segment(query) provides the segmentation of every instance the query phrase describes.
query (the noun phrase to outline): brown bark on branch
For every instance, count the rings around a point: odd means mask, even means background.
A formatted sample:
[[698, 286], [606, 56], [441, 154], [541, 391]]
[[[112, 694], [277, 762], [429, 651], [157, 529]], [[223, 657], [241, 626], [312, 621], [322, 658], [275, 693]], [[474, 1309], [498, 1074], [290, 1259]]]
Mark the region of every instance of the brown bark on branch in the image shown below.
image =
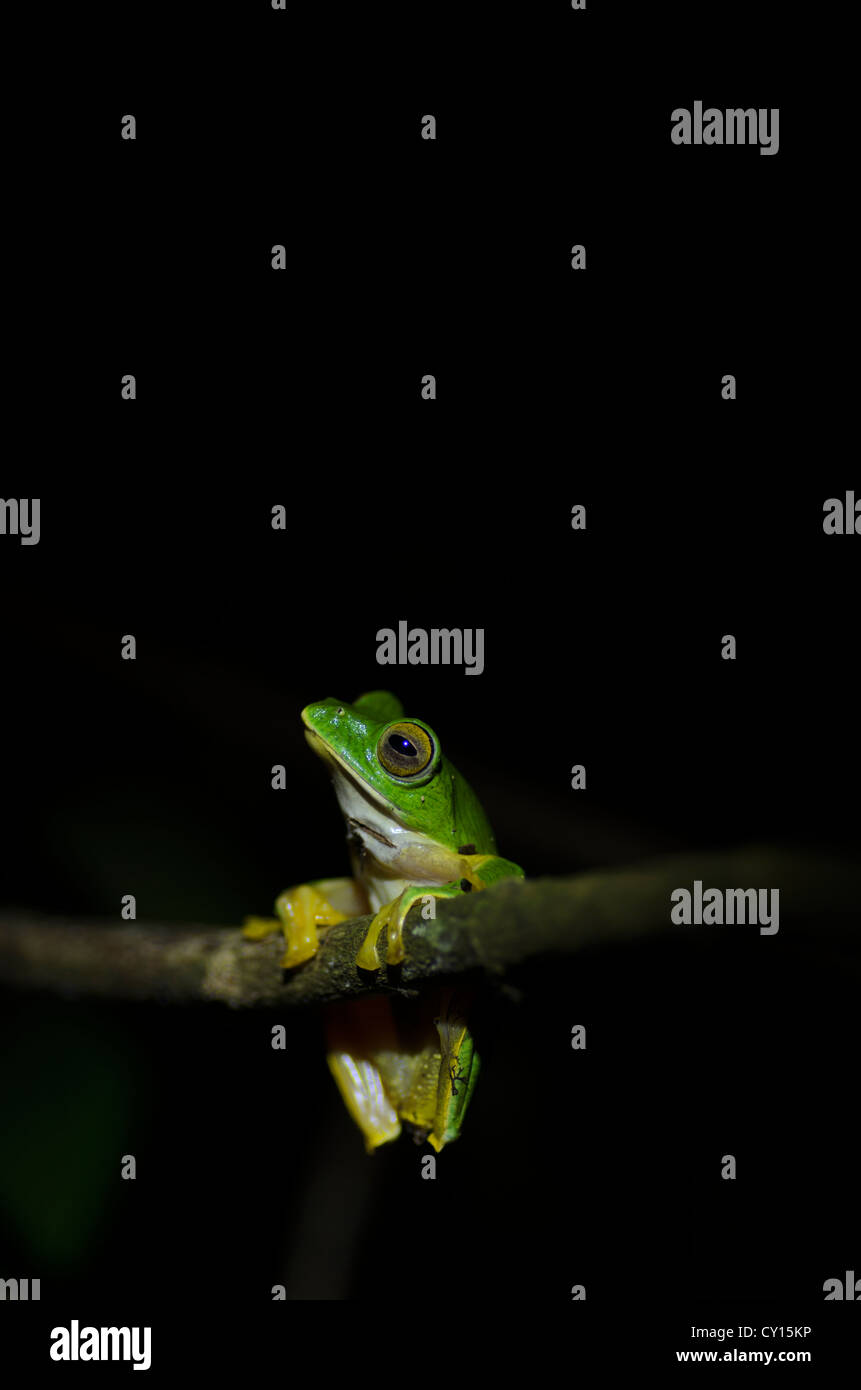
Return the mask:
[[683, 927], [670, 923], [671, 892], [701, 879], [703, 887], [780, 889], [780, 934], [796, 932], [800, 943], [808, 946], [832, 926], [838, 935], [829, 938], [842, 962], [857, 947], [861, 897], [861, 870], [845, 861], [788, 850], [764, 848], [671, 857], [572, 877], [509, 881], [455, 900], [436, 900], [436, 920], [423, 921], [419, 906], [408, 917], [405, 932], [407, 959], [396, 972], [383, 968], [374, 974], [358, 971], [354, 960], [371, 918], [357, 918], [329, 930], [315, 958], [291, 973], [279, 968], [284, 943], [280, 933], [261, 942], [246, 942], [235, 927], [96, 923], [8, 914], [0, 915], [0, 982], [72, 996], [171, 1002], [219, 1001], [233, 1007], [289, 1007], [390, 992], [413, 993], [435, 978], [476, 971], [498, 978], [527, 961], [571, 956], [589, 947], [614, 947], [650, 936], [758, 928]]

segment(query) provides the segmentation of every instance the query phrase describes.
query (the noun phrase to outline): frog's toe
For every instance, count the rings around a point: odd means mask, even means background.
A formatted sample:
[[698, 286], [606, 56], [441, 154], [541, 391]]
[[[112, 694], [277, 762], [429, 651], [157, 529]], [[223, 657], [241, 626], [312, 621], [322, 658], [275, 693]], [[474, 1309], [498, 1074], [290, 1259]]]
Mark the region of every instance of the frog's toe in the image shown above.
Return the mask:
[[281, 968], [287, 970], [297, 967], [313, 957], [316, 953], [316, 947], [305, 941], [296, 942], [289, 942], [280, 962]]
[[242, 935], [249, 940], [261, 940], [270, 935], [281, 930], [281, 923], [279, 919], [248, 916], [244, 920], [241, 930]]
[[380, 965], [380, 961], [376, 941], [370, 941], [370, 931], [356, 956], [356, 966], [360, 969], [368, 971], [376, 971]]
[[383, 931], [388, 929], [389, 923], [397, 906], [398, 898], [392, 902], [384, 905], [376, 914], [369, 927], [362, 945], [356, 957], [356, 964], [360, 969], [373, 971], [378, 969], [380, 965], [378, 950], [378, 940]]
[[286, 938], [286, 950], [282, 960], [282, 968], [291, 969], [312, 958], [316, 953], [319, 942], [319, 929], [326, 928], [346, 919], [346, 914], [335, 909], [314, 883], [294, 886], [280, 895], [275, 906]]

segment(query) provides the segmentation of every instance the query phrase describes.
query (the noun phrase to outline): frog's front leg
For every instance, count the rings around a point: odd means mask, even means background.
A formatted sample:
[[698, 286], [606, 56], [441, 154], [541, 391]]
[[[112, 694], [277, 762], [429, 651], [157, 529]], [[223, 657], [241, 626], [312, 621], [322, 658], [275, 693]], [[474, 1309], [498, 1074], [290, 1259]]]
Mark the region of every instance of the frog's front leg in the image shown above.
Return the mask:
[[241, 932], [247, 939], [259, 940], [280, 929], [285, 933], [286, 949], [281, 961], [281, 968], [292, 968], [313, 957], [317, 950], [320, 936], [333, 925], [367, 911], [367, 902], [360, 885], [350, 877], [320, 880], [292, 887], [280, 895], [275, 904], [277, 918], [269, 919], [250, 917], [245, 919]]
[[407, 915], [416, 901], [428, 896], [445, 899], [457, 897], [464, 891], [480, 890], [504, 878], [525, 876], [519, 865], [495, 855], [464, 855], [460, 857], [461, 877], [443, 885], [410, 885], [397, 897], [382, 907], [374, 917], [356, 959], [357, 966], [368, 971], [379, 968], [378, 939], [386, 931], [386, 964], [395, 966], [404, 960], [403, 927]]

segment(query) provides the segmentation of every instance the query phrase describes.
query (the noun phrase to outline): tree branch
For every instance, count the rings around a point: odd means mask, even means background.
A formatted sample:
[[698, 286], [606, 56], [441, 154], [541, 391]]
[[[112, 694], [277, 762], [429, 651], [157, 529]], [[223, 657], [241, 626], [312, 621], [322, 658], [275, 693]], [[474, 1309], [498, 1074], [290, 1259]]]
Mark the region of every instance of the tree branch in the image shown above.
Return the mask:
[[[291, 973], [279, 968], [284, 943], [280, 933], [261, 942], [247, 942], [235, 927], [94, 923], [6, 914], [0, 916], [0, 981], [24, 988], [41, 988], [65, 995], [172, 1002], [219, 1001], [233, 1007], [293, 1007], [381, 993], [411, 994], [435, 978], [475, 971], [497, 978], [526, 961], [571, 956], [589, 947], [617, 946], [636, 939], [670, 933], [712, 932], [721, 928], [687, 928], [670, 923], [671, 892], [701, 879], [703, 887], [780, 889], [780, 932], [801, 930], [802, 943], [821, 942], [823, 927], [847, 928], [857, 944], [861, 871], [846, 861], [788, 850], [761, 848], [710, 854], [677, 856], [573, 877], [509, 881], [455, 900], [436, 900], [436, 920], [423, 921], [419, 906], [410, 913], [405, 930], [407, 958], [397, 971], [359, 972], [354, 959], [372, 918], [357, 918], [334, 927], [326, 935], [315, 958]], [[815, 936], [805, 934], [804, 924], [815, 929]]]

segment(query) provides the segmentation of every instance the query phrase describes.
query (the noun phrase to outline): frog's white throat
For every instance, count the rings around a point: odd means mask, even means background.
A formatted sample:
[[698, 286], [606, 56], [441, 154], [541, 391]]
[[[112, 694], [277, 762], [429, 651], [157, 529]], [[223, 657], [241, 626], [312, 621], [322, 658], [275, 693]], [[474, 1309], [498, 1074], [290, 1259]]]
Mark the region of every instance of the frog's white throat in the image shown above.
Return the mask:
[[331, 759], [330, 766], [335, 791], [351, 840], [358, 841], [360, 848], [357, 870], [363, 879], [374, 909], [391, 900], [408, 884], [435, 885], [451, 882], [460, 876], [460, 856], [425, 834], [407, 827], [398, 821], [389, 807]]

